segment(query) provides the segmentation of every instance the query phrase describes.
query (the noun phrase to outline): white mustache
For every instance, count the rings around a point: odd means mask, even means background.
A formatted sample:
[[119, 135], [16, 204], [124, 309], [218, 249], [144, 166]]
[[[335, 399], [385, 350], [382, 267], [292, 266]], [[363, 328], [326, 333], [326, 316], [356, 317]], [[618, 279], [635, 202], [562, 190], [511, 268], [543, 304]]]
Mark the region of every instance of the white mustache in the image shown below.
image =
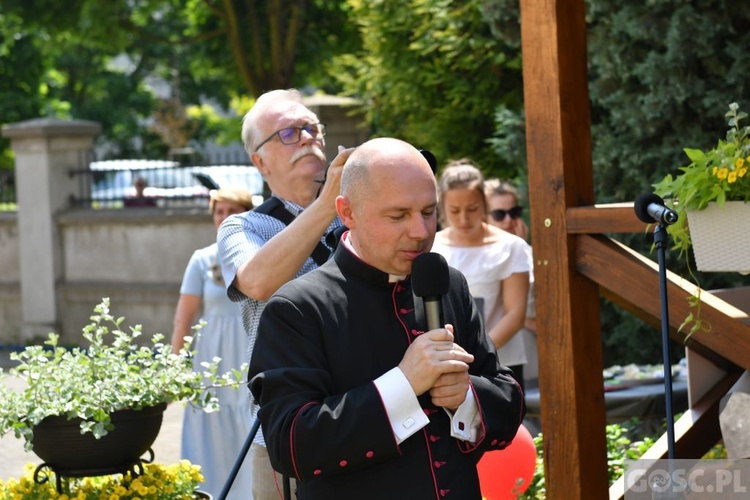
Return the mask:
[[319, 149], [312, 145], [308, 145], [297, 150], [291, 159], [291, 163], [295, 163], [297, 161], [301, 158], [307, 155], [312, 155], [319, 159], [323, 163], [325, 164], [326, 158], [323, 152]]

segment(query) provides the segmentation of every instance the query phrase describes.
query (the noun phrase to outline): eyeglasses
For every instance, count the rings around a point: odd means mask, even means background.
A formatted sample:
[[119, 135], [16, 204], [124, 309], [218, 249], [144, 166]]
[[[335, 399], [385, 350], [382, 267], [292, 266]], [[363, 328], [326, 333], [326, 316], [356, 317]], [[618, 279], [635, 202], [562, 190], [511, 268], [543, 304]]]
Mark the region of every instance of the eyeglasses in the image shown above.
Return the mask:
[[494, 220], [498, 222], [504, 220], [508, 215], [512, 219], [516, 219], [521, 216], [522, 211], [524, 207], [516, 206], [508, 210], [497, 209], [490, 211], [490, 215]]
[[282, 144], [289, 145], [298, 143], [301, 139], [301, 134], [303, 130], [312, 136], [316, 140], [322, 139], [326, 134], [326, 126], [320, 122], [316, 124], [309, 124], [298, 126], [287, 127], [276, 131], [258, 145], [255, 149], [256, 152], [265, 144], [278, 136]]

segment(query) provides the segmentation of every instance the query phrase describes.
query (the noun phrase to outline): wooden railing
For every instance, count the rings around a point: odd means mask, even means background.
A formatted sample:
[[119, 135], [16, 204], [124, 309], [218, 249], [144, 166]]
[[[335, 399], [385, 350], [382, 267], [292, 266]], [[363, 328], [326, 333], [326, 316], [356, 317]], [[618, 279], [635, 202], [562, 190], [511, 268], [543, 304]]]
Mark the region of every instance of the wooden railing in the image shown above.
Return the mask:
[[[702, 320], [710, 325], [710, 330], [698, 330], [689, 337], [677, 328], [690, 310], [687, 297], [699, 291], [698, 287], [667, 270], [667, 291], [671, 339], [684, 345], [708, 360], [725, 372], [700, 399], [689, 408], [675, 424], [675, 458], [700, 458], [720, 440], [719, 416], [719, 403], [744, 370], [750, 369], [750, 327], [747, 323], [748, 314], [705, 290], [700, 290]], [[572, 208], [567, 209], [568, 233], [574, 235], [574, 261], [576, 271], [596, 284], [604, 296], [646, 322], [655, 326], [660, 324], [660, 304], [658, 300], [659, 281], [658, 264], [601, 233], [646, 232], [647, 226], [635, 218], [632, 203], [622, 204]], [[664, 434], [643, 458], [667, 458], [667, 438]], [[624, 498], [624, 482], [621, 477], [609, 490], [611, 500]]]
[[[595, 207], [586, 31], [586, 10], [584, 0], [520, 0], [529, 202], [535, 266], [540, 391], [547, 497], [553, 500], [584, 500], [605, 498], [609, 489], [612, 498], [622, 498], [622, 492], [608, 486], [600, 324], [598, 305], [602, 294], [653, 324], [658, 316], [658, 274], [655, 264], [605, 237], [605, 233], [644, 232], [647, 226], [636, 219], [631, 205]], [[710, 332], [696, 332], [686, 344], [728, 370], [728, 376], [714, 384], [680, 420], [676, 453], [697, 456], [718, 436], [717, 403], [737, 372], [750, 364], [750, 328], [741, 321], [741, 311], [703, 291], [702, 317], [713, 325]], [[693, 288], [670, 273], [668, 289], [670, 321], [681, 321], [687, 312], [686, 296]], [[671, 324], [672, 338], [681, 343], [687, 339]], [[653, 172], [653, 166], [643, 165], [644, 179]], [[656, 445], [653, 454], [664, 452]]]

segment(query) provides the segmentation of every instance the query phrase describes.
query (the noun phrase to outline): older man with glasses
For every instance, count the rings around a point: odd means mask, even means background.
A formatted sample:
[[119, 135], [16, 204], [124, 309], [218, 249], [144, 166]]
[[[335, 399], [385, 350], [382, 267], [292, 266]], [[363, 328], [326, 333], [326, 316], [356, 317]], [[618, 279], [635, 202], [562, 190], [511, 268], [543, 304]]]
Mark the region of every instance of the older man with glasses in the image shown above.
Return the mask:
[[[324, 151], [325, 126], [311, 110], [305, 107], [298, 91], [291, 89], [270, 91], [260, 96], [243, 120], [242, 137], [246, 150], [271, 190], [272, 198], [254, 211], [230, 217], [221, 226], [218, 233], [219, 256], [229, 298], [241, 304], [244, 326], [249, 338], [248, 361], [253, 350], [260, 316], [266, 302], [281, 285], [316, 268], [325, 260], [332, 250], [332, 240], [325, 237], [342, 225], [336, 214], [335, 200], [339, 192], [341, 175], [344, 163], [353, 150], [339, 147], [339, 153], [328, 168]], [[258, 432], [250, 449], [253, 478], [253, 499], [258, 500], [276, 500], [281, 496], [281, 476], [272, 470], [262, 433]], [[258, 406], [253, 405], [252, 414], [257, 417]], [[247, 498], [247, 492], [238, 492], [242, 498]]]

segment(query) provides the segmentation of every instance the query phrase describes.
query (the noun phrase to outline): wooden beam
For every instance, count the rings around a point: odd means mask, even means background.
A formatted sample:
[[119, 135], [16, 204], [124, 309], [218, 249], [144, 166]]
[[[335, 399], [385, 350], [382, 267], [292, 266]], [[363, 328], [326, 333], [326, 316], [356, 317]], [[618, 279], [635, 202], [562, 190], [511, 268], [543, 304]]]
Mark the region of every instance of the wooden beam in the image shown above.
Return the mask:
[[[688, 458], [700, 458], [714, 446], [721, 438], [721, 432], [719, 422], [720, 404], [722, 399], [740, 377], [743, 371], [734, 371], [723, 378], [692, 408], [688, 409], [675, 423], [675, 459]], [[668, 457], [668, 443], [666, 433], [640, 458], [645, 459], [664, 459]], [[609, 491], [609, 500], [620, 500], [624, 498], [625, 492], [624, 476], [613, 483]]]
[[[648, 312], [629, 302], [622, 297], [611, 291], [605, 288], [601, 289], [602, 296], [606, 297], [615, 304], [642, 320], [647, 324], [654, 328], [654, 335], [661, 335], [661, 320]], [[735, 364], [718, 354], [699, 344], [694, 343], [690, 346], [694, 351], [711, 362], [719, 368], [725, 371], [733, 371], [738, 367]], [[681, 342], [684, 337], [679, 335], [676, 326], [672, 325], [670, 329], [670, 337], [673, 342]], [[658, 286], [655, 282], [654, 286]]]
[[632, 201], [627, 203], [610, 204], [576, 207], [567, 208], [567, 226], [569, 234], [621, 233], [645, 233], [649, 225], [640, 221], [635, 214]]
[[[685, 332], [676, 330], [691, 311], [687, 298], [700, 290], [695, 286], [668, 270], [667, 275], [667, 289], [669, 320], [672, 330], [672, 338], [695, 350], [715, 362], [722, 358], [745, 369], [750, 369], [750, 326], [743, 321], [749, 317], [746, 313], [706, 291], [700, 291], [702, 300], [700, 316], [708, 328], [697, 331], [688, 337]], [[583, 274], [636, 308], [655, 318], [661, 318], [658, 282], [658, 264], [614, 240], [600, 236], [579, 235], [576, 239], [576, 269]]]
[[574, 270], [573, 239], [569, 234], [566, 213], [568, 208], [594, 203], [587, 72], [586, 29], [584, 2], [580, 0], [520, 0], [524, 89], [532, 235], [534, 243], [538, 345], [540, 364], [541, 419], [544, 438], [545, 479], [548, 498], [580, 499], [603, 498], [608, 490], [601, 343], [598, 307], [591, 307], [599, 301], [598, 287]]

